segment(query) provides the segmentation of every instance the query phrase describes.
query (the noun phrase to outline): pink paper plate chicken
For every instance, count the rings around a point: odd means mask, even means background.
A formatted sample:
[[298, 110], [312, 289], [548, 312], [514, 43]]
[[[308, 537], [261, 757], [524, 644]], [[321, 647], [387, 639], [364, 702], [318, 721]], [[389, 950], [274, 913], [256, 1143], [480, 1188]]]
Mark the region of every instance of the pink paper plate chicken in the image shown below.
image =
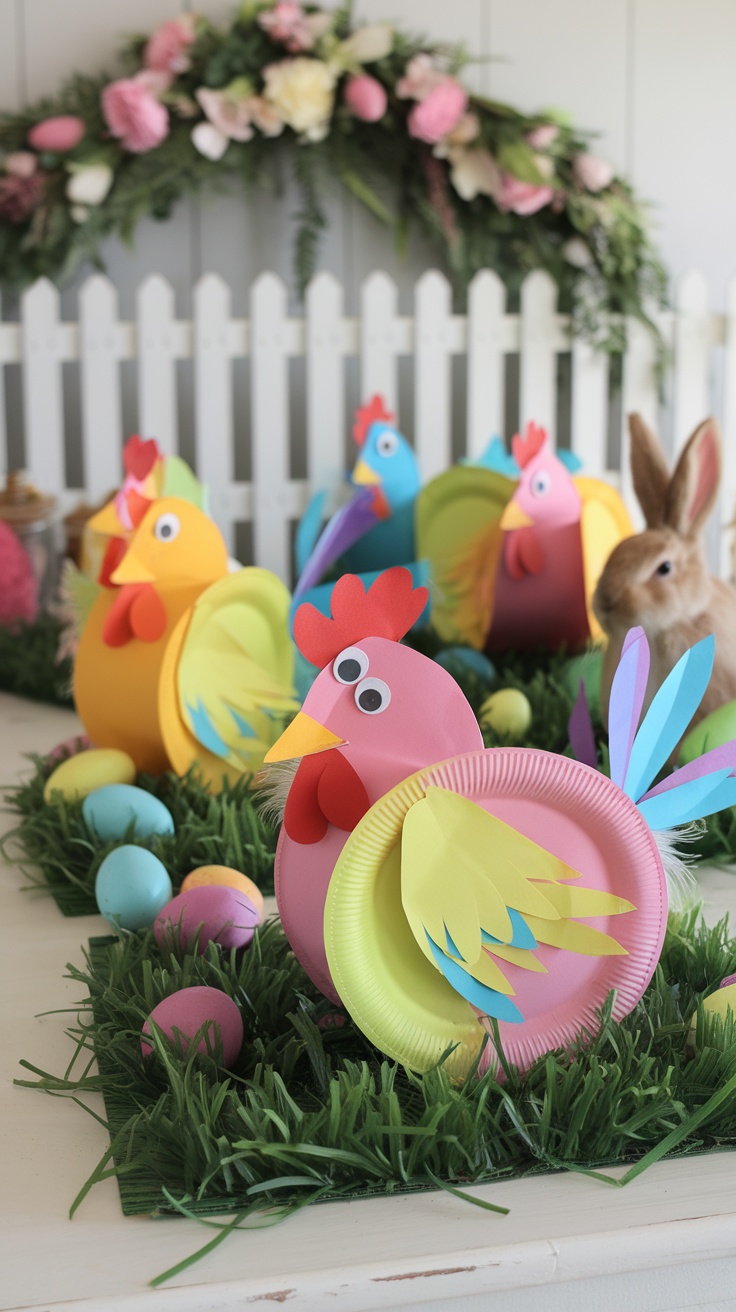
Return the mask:
[[596, 1029], [599, 1009], [614, 989], [614, 1018], [624, 1017], [640, 999], [657, 963], [665, 930], [668, 902], [665, 869], [680, 870], [669, 832], [673, 827], [736, 802], [736, 743], [719, 749], [650, 788], [709, 681], [714, 643], [708, 638], [685, 654], [654, 699], [638, 731], [650, 658], [643, 630], [632, 630], [613, 684], [610, 732], [611, 779], [577, 760], [531, 749], [483, 749], [473, 714], [458, 687], [440, 666], [398, 642], [427, 600], [400, 568], [382, 575], [367, 593], [355, 577], [346, 575], [335, 588], [331, 620], [305, 604], [296, 615], [296, 640], [307, 658], [323, 667], [297, 717], [268, 754], [267, 762], [301, 757], [288, 789], [276, 861], [276, 894], [286, 934], [306, 971], [329, 998], [341, 1001], [361, 1029], [384, 1052], [414, 1069], [426, 1070], [444, 1058], [452, 1074], [461, 1079], [477, 1060], [486, 1033], [498, 1034], [507, 1058], [525, 1069], [542, 1053]]

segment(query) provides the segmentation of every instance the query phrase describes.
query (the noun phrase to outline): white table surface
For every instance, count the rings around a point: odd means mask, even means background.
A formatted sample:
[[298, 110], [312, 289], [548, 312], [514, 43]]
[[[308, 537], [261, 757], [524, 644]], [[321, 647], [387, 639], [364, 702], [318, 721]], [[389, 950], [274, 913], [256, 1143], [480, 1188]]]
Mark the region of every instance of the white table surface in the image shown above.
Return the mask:
[[[103, 1312], [263, 1308], [286, 1303], [291, 1310], [402, 1308], [571, 1312], [595, 1308], [607, 1312], [673, 1312], [687, 1308], [736, 1309], [736, 1156], [727, 1153], [656, 1165], [622, 1191], [575, 1174], [559, 1174], [477, 1188], [480, 1195], [512, 1209], [504, 1218], [440, 1193], [314, 1206], [273, 1229], [232, 1235], [219, 1248], [161, 1289], [151, 1290], [147, 1281], [200, 1247], [213, 1233], [185, 1219], [124, 1218], [114, 1179], [95, 1187], [70, 1223], [67, 1208], [106, 1148], [105, 1130], [69, 1100], [15, 1087], [21, 1057], [52, 1073], [64, 1072], [71, 1052], [63, 1015], [40, 1013], [75, 1005], [79, 987], [63, 978], [66, 962], [81, 962], [80, 944], [107, 927], [99, 916], [65, 919], [50, 898], [22, 891], [23, 877], [16, 868], [2, 868], [0, 1050], [0, 1308]], [[73, 713], [35, 705], [0, 694], [0, 783], [13, 782], [28, 765], [23, 754], [48, 750], [78, 729]], [[710, 917], [736, 906], [736, 871], [705, 871], [701, 880]]]

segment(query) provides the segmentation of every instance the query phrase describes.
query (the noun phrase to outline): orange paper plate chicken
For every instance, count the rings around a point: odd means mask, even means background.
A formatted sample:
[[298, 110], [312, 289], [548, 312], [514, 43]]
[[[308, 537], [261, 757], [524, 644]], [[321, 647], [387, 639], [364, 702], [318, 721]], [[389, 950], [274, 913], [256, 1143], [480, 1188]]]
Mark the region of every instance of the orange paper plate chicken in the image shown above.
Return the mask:
[[289, 592], [269, 571], [248, 568], [229, 574], [227, 549], [218, 528], [200, 508], [176, 497], [162, 497], [149, 504], [128, 542], [111, 546], [101, 578], [102, 589], [91, 609], [81, 635], [74, 670], [74, 698], [89, 738], [97, 745], [125, 749], [140, 770], [158, 773], [170, 768], [181, 774], [195, 764], [204, 780], [214, 786], [257, 769], [288, 714], [297, 708], [292, 692], [293, 650], [288, 633]]

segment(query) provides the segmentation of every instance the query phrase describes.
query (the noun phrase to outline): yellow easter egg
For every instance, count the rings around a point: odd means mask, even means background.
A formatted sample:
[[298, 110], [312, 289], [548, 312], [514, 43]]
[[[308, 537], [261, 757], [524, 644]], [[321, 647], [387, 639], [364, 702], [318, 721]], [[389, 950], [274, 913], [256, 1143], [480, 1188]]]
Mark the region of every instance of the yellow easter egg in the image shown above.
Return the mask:
[[531, 706], [526, 696], [520, 690], [508, 688], [493, 693], [481, 704], [479, 720], [482, 727], [491, 729], [500, 736], [518, 739], [522, 738], [529, 728], [532, 720]]
[[186, 876], [181, 885], [181, 892], [185, 892], [190, 888], [212, 885], [227, 886], [239, 891], [249, 898], [262, 916], [264, 908], [264, 900], [261, 891], [253, 881], [241, 872], [228, 867], [217, 865], [211, 865], [196, 869]]
[[[724, 1021], [730, 1013], [732, 1021], [736, 1022], [736, 977], [729, 975], [728, 980], [712, 993], [706, 996], [700, 1004], [700, 1010], [712, 1015], [717, 1015]], [[695, 1050], [695, 1038], [697, 1018], [697, 1011], [692, 1017], [688, 1039], [688, 1046]]]
[[79, 753], [65, 760], [51, 773], [44, 786], [44, 801], [51, 802], [54, 793], [59, 793], [67, 801], [80, 800], [102, 786], [113, 784], [133, 784], [136, 777], [136, 765], [128, 754], [118, 749], [107, 748], [103, 749], [90, 749]]

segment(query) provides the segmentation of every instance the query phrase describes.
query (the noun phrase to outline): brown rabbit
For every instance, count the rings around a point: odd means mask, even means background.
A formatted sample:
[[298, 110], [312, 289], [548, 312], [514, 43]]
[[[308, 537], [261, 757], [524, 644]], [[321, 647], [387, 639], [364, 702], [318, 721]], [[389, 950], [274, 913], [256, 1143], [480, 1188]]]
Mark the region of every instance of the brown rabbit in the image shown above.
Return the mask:
[[611, 684], [627, 631], [634, 626], [643, 627], [651, 648], [651, 665], [645, 703], [645, 710], [659, 686], [687, 648], [711, 633], [715, 635], [715, 663], [711, 680], [692, 724], [736, 696], [736, 589], [709, 574], [706, 566], [701, 530], [715, 502], [720, 477], [721, 449], [718, 426], [712, 417], [699, 425], [687, 442], [671, 476], [658, 440], [637, 413], [629, 417], [633, 485], [647, 524], [646, 530], [621, 542], [611, 553], [593, 597], [593, 609], [608, 639], [602, 670], [601, 704], [606, 717]]

